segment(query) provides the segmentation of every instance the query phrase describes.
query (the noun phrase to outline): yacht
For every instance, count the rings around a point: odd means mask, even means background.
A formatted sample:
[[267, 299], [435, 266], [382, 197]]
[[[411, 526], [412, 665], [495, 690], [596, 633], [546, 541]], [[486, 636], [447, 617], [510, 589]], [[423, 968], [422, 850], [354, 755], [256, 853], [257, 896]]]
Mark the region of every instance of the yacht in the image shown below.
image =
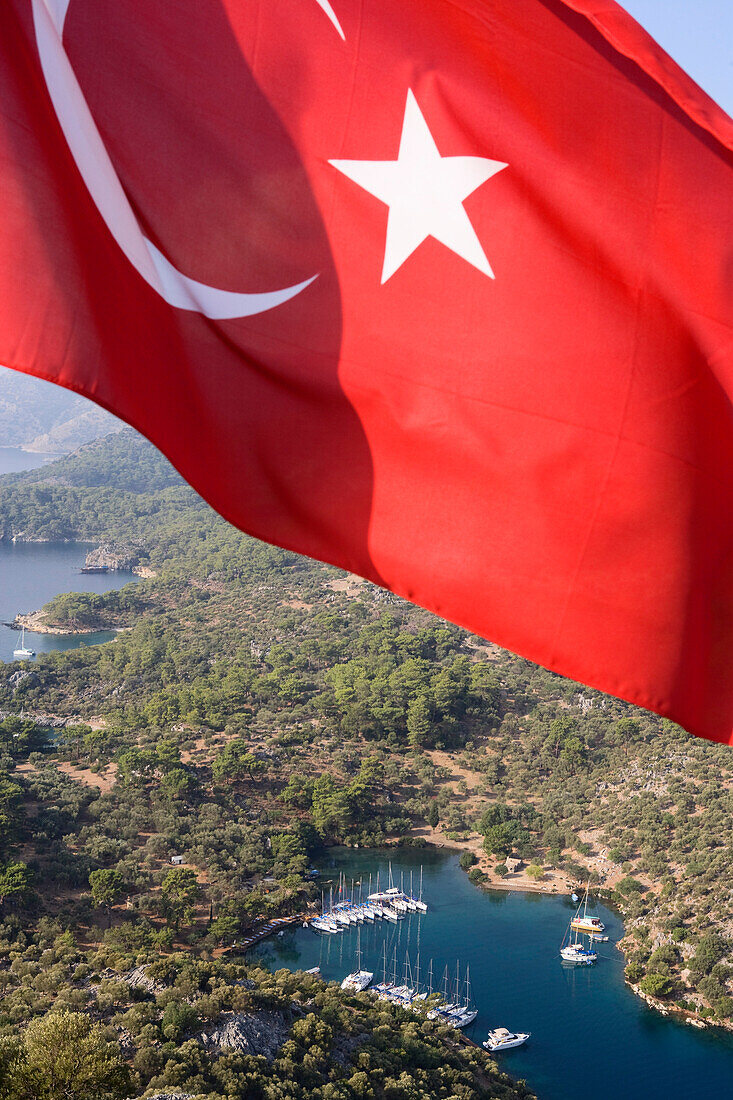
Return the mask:
[[371, 983], [374, 976], [373, 972], [362, 969], [361, 964], [361, 931], [359, 927], [357, 934], [356, 963], [356, 969], [345, 977], [341, 984], [341, 989], [359, 992], [364, 991]]
[[585, 946], [580, 942], [576, 941], [563, 946], [560, 951], [563, 961], [581, 965], [593, 965], [597, 960], [597, 954]]
[[485, 1049], [494, 1052], [505, 1050], [517, 1047], [525, 1043], [530, 1036], [530, 1033], [514, 1033], [505, 1028], [502, 1027], [489, 1031], [487, 1038], [482, 1044]]
[[574, 930], [586, 933], [603, 933], [605, 926], [600, 918], [587, 914], [589, 883], [586, 888], [582, 907], [583, 911], [581, 915], [581, 907], [579, 906], [571, 922], [571, 926]]
[[24, 637], [24, 626], [22, 626], [21, 641], [20, 646], [13, 651], [13, 659], [20, 660], [30, 659], [36, 656], [35, 651], [25, 646]]
[[345, 977], [341, 984], [341, 989], [360, 992], [366, 989], [370, 984], [373, 978], [373, 972], [362, 970], [356, 970]]

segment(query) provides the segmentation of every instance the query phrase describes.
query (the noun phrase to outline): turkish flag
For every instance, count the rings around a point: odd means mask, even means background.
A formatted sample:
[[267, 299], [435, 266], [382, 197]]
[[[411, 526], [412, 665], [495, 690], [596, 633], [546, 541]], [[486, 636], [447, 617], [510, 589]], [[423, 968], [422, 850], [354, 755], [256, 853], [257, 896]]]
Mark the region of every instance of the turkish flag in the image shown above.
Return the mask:
[[553, 670], [669, 716], [693, 732], [722, 741], [733, 740], [733, 124], [612, 0], [177, 0], [3, 0], [0, 23], [0, 361], [84, 393], [146, 434], [219, 512], [251, 534], [360, 574]]

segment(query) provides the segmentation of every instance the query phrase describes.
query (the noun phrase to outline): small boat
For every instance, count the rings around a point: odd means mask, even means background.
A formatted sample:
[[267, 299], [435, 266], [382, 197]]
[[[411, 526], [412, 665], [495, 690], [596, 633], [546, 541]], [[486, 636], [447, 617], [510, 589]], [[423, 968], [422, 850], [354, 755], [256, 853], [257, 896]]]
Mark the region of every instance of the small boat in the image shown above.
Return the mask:
[[603, 934], [596, 932], [592, 932], [588, 935], [591, 942], [608, 942], [609, 940], [608, 935]]
[[36, 656], [35, 651], [25, 646], [24, 637], [24, 626], [22, 626], [21, 641], [20, 646], [13, 651], [13, 659], [20, 660], [30, 659]]
[[304, 972], [311, 975], [316, 975], [320, 974], [320, 966], [315, 966], [308, 969]]
[[580, 900], [578, 895], [574, 892], [571, 895], [571, 901], [575, 904], [577, 904]]
[[515, 1048], [525, 1043], [530, 1036], [530, 1033], [514, 1033], [505, 1028], [502, 1027], [489, 1031], [487, 1039], [482, 1044], [485, 1049], [494, 1052]]

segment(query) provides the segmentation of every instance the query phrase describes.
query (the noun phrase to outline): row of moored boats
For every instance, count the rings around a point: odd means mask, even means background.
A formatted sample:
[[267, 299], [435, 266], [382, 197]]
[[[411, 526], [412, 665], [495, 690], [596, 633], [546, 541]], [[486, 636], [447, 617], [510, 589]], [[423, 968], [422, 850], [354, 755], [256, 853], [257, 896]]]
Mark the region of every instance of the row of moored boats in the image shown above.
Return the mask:
[[[378, 877], [376, 891], [371, 893], [371, 875], [366, 900], [356, 899], [353, 882], [351, 895], [347, 895], [346, 882], [340, 879], [335, 903], [332, 890], [327, 908], [322, 897], [321, 913], [309, 921], [310, 928], [321, 934], [336, 934], [351, 926], [381, 920], [395, 924], [413, 912], [426, 913], [429, 906], [422, 900], [422, 870], [419, 893], [415, 898], [412, 891], [406, 892], [402, 885], [398, 888], [393, 885], [390, 866], [390, 885], [386, 890], [380, 891]], [[359, 884], [359, 893], [361, 896], [361, 884]]]
[[[433, 988], [433, 959], [429, 964], [426, 983], [420, 980], [420, 958], [418, 953], [414, 974], [408, 953], [406, 953], [401, 978], [398, 974], [396, 946], [389, 967], [387, 961], [387, 945], [383, 945], [382, 981], [373, 985], [374, 973], [361, 967], [361, 924], [384, 919], [394, 924], [409, 914], [427, 912], [428, 906], [422, 899], [422, 868], [418, 896], [413, 893], [411, 875], [409, 892], [402, 881], [395, 887], [390, 864], [388, 889], [380, 891], [378, 875], [375, 892], [371, 891], [371, 875], [366, 900], [361, 901], [361, 882], [357, 901], [352, 881], [351, 893], [347, 895], [346, 883], [340, 877], [336, 903], [331, 892], [328, 908], [322, 903], [321, 914], [310, 921], [310, 927], [320, 933], [331, 934], [343, 931], [351, 925], [357, 925], [356, 967], [341, 982], [342, 989], [358, 992], [369, 990], [380, 1000], [423, 1014], [428, 1018], [458, 1029], [466, 1028], [476, 1020], [478, 1010], [472, 999], [469, 967], [462, 977], [460, 963], [457, 962], [455, 976], [451, 976], [446, 965], [440, 988]], [[494, 1053], [522, 1045], [530, 1037], [528, 1033], [514, 1033], [502, 1027], [489, 1032], [483, 1046]]]
[[[379, 999], [416, 1012], [425, 1012], [427, 1019], [438, 1021], [458, 1029], [468, 1027], [476, 1018], [478, 1011], [471, 998], [469, 967], [466, 967], [465, 978], [461, 978], [460, 963], [457, 964], [455, 980], [451, 981], [446, 967], [443, 980], [443, 992], [432, 988], [432, 959], [430, 963], [427, 985], [422, 988], [419, 977], [420, 970], [418, 957], [414, 982], [408, 954], [406, 958], [401, 981], [397, 980], [396, 951], [393, 961], [391, 981], [387, 979], [386, 950], [384, 961], [382, 982], [371, 987], [374, 973], [360, 968], [360, 949], [357, 947], [357, 968], [341, 982], [342, 989], [363, 991], [369, 988]], [[530, 1038], [530, 1033], [512, 1032], [502, 1026], [489, 1032], [482, 1045], [491, 1052], [499, 1052], [520, 1046]]]
[[457, 966], [455, 978], [451, 980], [446, 966], [441, 990], [433, 988], [433, 960], [430, 960], [427, 982], [423, 985], [420, 980], [420, 961], [418, 957], [414, 976], [408, 953], [406, 953], [401, 978], [398, 980], [396, 947], [393, 956], [392, 965], [388, 968], [385, 943], [384, 949], [382, 981], [371, 987], [374, 973], [361, 968], [360, 941], [357, 945], [357, 968], [343, 980], [341, 988], [362, 991], [370, 987], [380, 1000], [397, 1004], [406, 1009], [418, 1010], [426, 1009], [427, 1018], [440, 1021], [457, 1028], [467, 1027], [476, 1018], [478, 1011], [471, 998], [469, 968], [466, 968], [465, 978], [461, 977], [460, 962]]

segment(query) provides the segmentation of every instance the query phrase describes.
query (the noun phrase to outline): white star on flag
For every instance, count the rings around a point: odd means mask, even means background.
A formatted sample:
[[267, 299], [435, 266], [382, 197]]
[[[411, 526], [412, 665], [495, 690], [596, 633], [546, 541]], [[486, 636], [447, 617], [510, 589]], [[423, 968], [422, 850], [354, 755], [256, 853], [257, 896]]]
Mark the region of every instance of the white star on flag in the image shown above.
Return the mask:
[[432, 236], [487, 276], [494, 278], [494, 274], [462, 202], [487, 180], [507, 166], [505, 163], [477, 156], [441, 156], [412, 91], [408, 90], [398, 157], [392, 161], [330, 160], [331, 165], [389, 207], [385, 252], [381, 283], [385, 283], [426, 238]]

